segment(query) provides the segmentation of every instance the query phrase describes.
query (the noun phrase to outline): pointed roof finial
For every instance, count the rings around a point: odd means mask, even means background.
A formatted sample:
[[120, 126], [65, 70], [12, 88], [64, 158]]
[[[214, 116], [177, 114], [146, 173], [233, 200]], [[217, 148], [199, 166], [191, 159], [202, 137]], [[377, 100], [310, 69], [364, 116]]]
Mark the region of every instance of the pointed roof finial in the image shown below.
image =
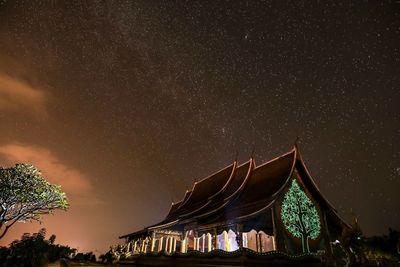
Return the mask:
[[300, 139], [298, 135], [295, 140], [294, 144], [297, 148], [299, 140]]
[[251, 159], [254, 159], [255, 147], [255, 146], [254, 144], [251, 155]]
[[294, 143], [294, 146], [297, 151], [299, 150], [299, 140], [300, 140], [299, 136], [297, 136]]

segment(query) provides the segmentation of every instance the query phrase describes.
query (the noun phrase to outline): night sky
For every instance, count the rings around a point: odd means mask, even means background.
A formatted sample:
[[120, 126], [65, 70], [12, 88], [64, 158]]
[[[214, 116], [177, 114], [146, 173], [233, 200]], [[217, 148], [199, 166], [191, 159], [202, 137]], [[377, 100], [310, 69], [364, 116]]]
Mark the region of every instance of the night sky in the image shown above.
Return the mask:
[[250, 157], [254, 148], [254, 156], [258, 164], [291, 150], [297, 136], [304, 160], [321, 191], [349, 223], [353, 214], [357, 215], [365, 235], [385, 234], [389, 227], [400, 229], [400, 1], [394, 1], [281, 1], [114, 1], [16, 1], [0, 0], [0, 166], [8, 167], [18, 162], [30, 162], [37, 166], [48, 180], [61, 185], [69, 197], [71, 207], [68, 212], [57, 211], [54, 216], [45, 216], [42, 224], [18, 224], [0, 244], [5, 245], [24, 233], [37, 231], [42, 227], [57, 235], [57, 241], [85, 251], [105, 252], [122, 235], [159, 221], [165, 216], [172, 201], [179, 201], [194, 182], [232, 163], [236, 156], [241, 163]]

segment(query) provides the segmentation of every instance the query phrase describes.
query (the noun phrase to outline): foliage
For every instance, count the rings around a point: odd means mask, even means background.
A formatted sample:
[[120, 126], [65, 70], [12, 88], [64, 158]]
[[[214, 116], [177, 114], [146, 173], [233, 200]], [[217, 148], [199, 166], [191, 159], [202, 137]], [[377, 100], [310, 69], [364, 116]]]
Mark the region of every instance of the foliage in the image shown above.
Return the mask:
[[349, 256], [350, 256], [350, 265], [363, 264], [369, 260], [375, 261], [380, 264], [384, 262], [388, 263], [391, 262], [400, 262], [400, 253], [399, 249], [400, 245], [400, 232], [389, 228], [389, 235], [366, 237], [364, 236], [357, 219], [355, 217], [350, 228], [344, 228], [341, 238], [341, 242], [344, 248], [346, 248]]
[[103, 263], [111, 263], [117, 260], [116, 259], [115, 257], [111, 251], [111, 250], [106, 253], [99, 256], [99, 260]]
[[69, 207], [66, 196], [59, 186], [50, 184], [42, 176], [39, 170], [29, 164], [16, 164], [15, 167], [7, 168], [0, 167], [0, 239], [6, 234], [9, 228], [17, 222], [21, 222], [29, 220], [33, 220], [40, 221], [41, 215], [50, 213], [56, 209], [61, 209], [65, 210]]
[[54, 262], [62, 258], [69, 258], [77, 251], [67, 246], [55, 245], [54, 242], [56, 237], [52, 234], [51, 239], [53, 240], [45, 240], [46, 230], [42, 228], [38, 233], [30, 234], [26, 233], [22, 235], [21, 240], [17, 240], [12, 242], [9, 248], [2, 247], [0, 250], [0, 266], [8, 267], [12, 267], [16, 266], [21, 267], [40, 267], [45, 265], [50, 262]]
[[90, 252], [86, 253], [81, 253], [75, 254], [77, 255], [73, 257], [73, 261], [84, 262], [96, 262], [96, 258], [95, 254], [92, 253], [94, 252]]
[[400, 261], [400, 231], [389, 228], [389, 235], [375, 236], [369, 237], [365, 239], [365, 243], [364, 248], [367, 258], [374, 259], [385, 259], [395, 261]]
[[281, 217], [284, 224], [287, 229], [294, 237], [301, 238], [302, 242], [302, 248], [303, 252], [309, 252], [309, 248], [308, 239], [315, 239], [319, 236], [321, 228], [319, 215], [314, 205], [297, 183], [296, 179], [293, 178], [291, 186], [288, 191], [285, 195], [283, 200], [281, 212]]

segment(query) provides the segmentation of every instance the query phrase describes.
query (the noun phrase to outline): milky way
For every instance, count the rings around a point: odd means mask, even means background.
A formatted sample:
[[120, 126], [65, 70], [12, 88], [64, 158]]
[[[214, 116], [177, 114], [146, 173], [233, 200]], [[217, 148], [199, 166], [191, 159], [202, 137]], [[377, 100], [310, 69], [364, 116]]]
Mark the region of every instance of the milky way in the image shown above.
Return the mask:
[[1, 244], [6, 244], [26, 231], [36, 231], [42, 226], [57, 235], [58, 241], [81, 249], [103, 252], [122, 235], [161, 220], [168, 210], [171, 202], [179, 200], [192, 183], [230, 164], [236, 157], [241, 161], [247, 160], [253, 152], [258, 164], [289, 151], [297, 137], [303, 157], [321, 191], [347, 222], [356, 215], [366, 235], [383, 234], [390, 227], [399, 229], [400, 148], [400, 4], [394, 1], [348, 1], [328, 3], [304, 1], [293, 3], [265, 1], [167, 1], [72, 2], [62, 1], [0, 1], [0, 165], [9, 166], [18, 162], [32, 162], [40, 168], [49, 180], [62, 185], [70, 198], [71, 210], [45, 217], [43, 225], [25, 224], [17, 226]]

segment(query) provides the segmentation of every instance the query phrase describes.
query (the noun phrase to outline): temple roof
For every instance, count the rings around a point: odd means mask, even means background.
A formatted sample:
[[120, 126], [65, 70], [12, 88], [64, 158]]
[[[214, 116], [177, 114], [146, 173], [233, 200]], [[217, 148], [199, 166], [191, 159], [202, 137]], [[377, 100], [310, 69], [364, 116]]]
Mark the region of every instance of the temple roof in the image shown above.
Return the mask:
[[[336, 212], [332, 206], [323, 196], [309, 174], [301, 157], [296, 145], [292, 150], [259, 166], [255, 166], [254, 160], [252, 158], [248, 161], [238, 166], [237, 161], [198, 182], [194, 183], [192, 190], [186, 192], [182, 200], [172, 204], [169, 212], [165, 219], [159, 223], [145, 228], [149, 230], [164, 229], [172, 226], [189, 224], [194, 222], [202, 225], [233, 220], [239, 221], [248, 219], [257, 215], [271, 207], [277, 196], [285, 187], [290, 179], [295, 168], [302, 173], [303, 181], [314, 198], [324, 207]], [[134, 233], [123, 236], [124, 237], [136, 234]]]

